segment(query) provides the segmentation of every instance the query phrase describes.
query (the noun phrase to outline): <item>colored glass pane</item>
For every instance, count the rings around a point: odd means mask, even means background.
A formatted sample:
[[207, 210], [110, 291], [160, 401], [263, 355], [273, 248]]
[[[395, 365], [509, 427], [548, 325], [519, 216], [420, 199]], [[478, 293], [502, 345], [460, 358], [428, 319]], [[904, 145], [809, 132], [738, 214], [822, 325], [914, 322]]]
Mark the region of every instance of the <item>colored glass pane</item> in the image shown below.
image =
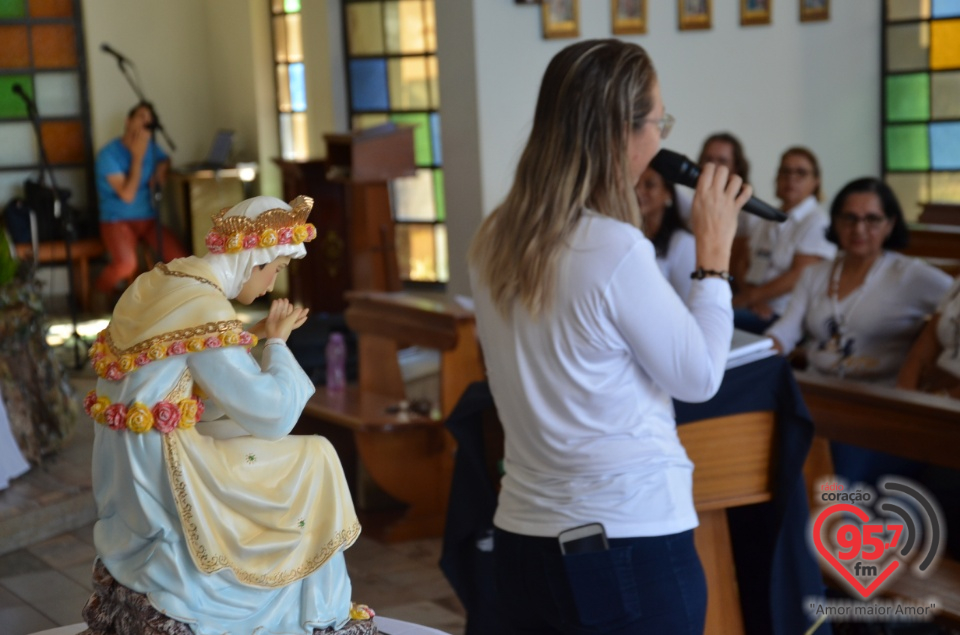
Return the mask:
[[13, 85], [20, 85], [26, 94], [33, 98], [34, 96], [34, 90], [32, 78], [28, 75], [0, 75], [0, 119], [9, 118], [24, 118], [28, 116], [28, 112], [25, 103], [18, 95], [13, 92]]
[[286, 27], [286, 36], [287, 62], [303, 62], [302, 30], [300, 14], [285, 15]]
[[939, 18], [956, 17], [960, 16], [960, 0], [933, 0], [933, 18]]
[[430, 105], [430, 91], [427, 79], [427, 69], [426, 60], [422, 57], [405, 57], [388, 60], [388, 71], [390, 91], [391, 108], [411, 110], [416, 109], [427, 109]]
[[37, 18], [69, 18], [73, 16], [73, 4], [72, 0], [29, 0], [29, 11], [31, 16]]
[[930, 145], [930, 158], [932, 170], [960, 170], [960, 122], [940, 122], [929, 125]]
[[936, 172], [931, 174], [931, 200], [937, 202], [960, 203], [960, 172]]
[[288, 61], [287, 52], [286, 22], [283, 15], [273, 17], [273, 36], [274, 58], [275, 62], [284, 63]]
[[905, 218], [908, 222], [917, 221], [922, 211], [922, 205], [930, 201], [930, 182], [929, 173], [890, 173], [885, 176], [885, 181], [894, 192], [903, 210]]
[[935, 70], [960, 69], [960, 20], [949, 20], [935, 21], [931, 23], [931, 34], [930, 67]]
[[436, 52], [437, 48], [436, 26], [435, 5], [434, 0], [425, 0], [423, 9], [424, 23], [424, 44], [426, 52]]
[[293, 113], [291, 116], [293, 140], [293, 150], [294, 158], [298, 160], [304, 160], [308, 158], [309, 152], [307, 117], [306, 113]]
[[281, 154], [285, 160], [296, 160], [294, 145], [293, 132], [292, 114], [288, 113], [282, 113], [279, 117], [279, 128], [281, 148]]
[[41, 123], [41, 137], [45, 154], [50, 164], [75, 163], [82, 163], [85, 158], [84, 130], [82, 123], [78, 120], [71, 121], [46, 121]]
[[34, 130], [30, 122], [6, 122], [0, 124], [0, 166], [25, 166], [34, 164], [39, 162], [39, 156], [37, 150]]
[[279, 112], [290, 112], [292, 109], [288, 68], [287, 64], [281, 64], [276, 66], [277, 82], [277, 107]]
[[389, 118], [387, 114], [362, 114], [354, 115], [352, 119], [352, 130], [360, 130], [375, 127], [389, 122]]
[[9, 18], [21, 18], [25, 16], [25, 0], [0, 0], [0, 19]]
[[72, 68], [78, 65], [74, 25], [49, 24], [47, 25], [34, 25], [31, 30], [32, 47], [34, 66], [38, 68]]
[[434, 225], [435, 241], [436, 267], [436, 276], [438, 282], [449, 282], [449, 268], [447, 238], [447, 229], [445, 225]]
[[425, 52], [424, 12], [422, 0], [392, 0], [384, 3], [384, 25], [387, 53], [418, 53]]
[[346, 11], [348, 48], [350, 55], [379, 55], [384, 53], [384, 42], [382, 4], [375, 2], [347, 4]]
[[931, 117], [935, 119], [960, 118], [960, 72], [940, 72], [931, 75], [932, 90]]
[[442, 153], [440, 119], [439, 113], [432, 113], [429, 118], [430, 126], [430, 132], [433, 151], [433, 158], [435, 164], [439, 165], [443, 164]]
[[434, 184], [431, 169], [417, 169], [414, 176], [398, 178], [393, 180], [394, 206], [394, 213], [397, 221], [426, 221], [430, 222], [436, 220], [436, 211], [434, 201]]
[[433, 164], [433, 156], [431, 146], [431, 137], [428, 116], [426, 113], [396, 113], [391, 115], [391, 120], [399, 125], [406, 125], [414, 127], [414, 142], [415, 162], [417, 166], [424, 167], [429, 166]]
[[930, 18], [930, 0], [887, 0], [887, 18], [892, 21], [899, 20], [922, 19]]
[[387, 82], [386, 61], [382, 59], [354, 59], [349, 62], [351, 101], [353, 109], [358, 111], [381, 110], [389, 110], [388, 86]]
[[25, 68], [30, 66], [29, 48], [27, 26], [0, 26], [0, 46], [0, 68]]
[[436, 248], [435, 233], [433, 225], [427, 224], [398, 224], [396, 228], [397, 254], [400, 273], [401, 277], [410, 280], [431, 282], [437, 280], [436, 263]]
[[926, 125], [892, 125], [885, 128], [886, 169], [890, 171], [905, 171], [928, 170], [930, 166], [928, 130]]
[[436, 217], [438, 221], [446, 221], [445, 194], [443, 170], [439, 169], [433, 170], [434, 184], [434, 195], [436, 207]]
[[284, 8], [285, 12], [290, 13], [299, 13], [301, 10], [301, 0], [284, 0]]
[[887, 71], [926, 70], [929, 66], [929, 23], [925, 23], [889, 26], [886, 30], [887, 57], [886, 62]]
[[431, 109], [440, 109], [440, 103], [439, 77], [438, 60], [436, 55], [428, 57], [426, 61], [427, 65], [427, 77], [430, 90], [430, 105]]
[[888, 121], [927, 121], [930, 116], [930, 103], [929, 76], [926, 72], [906, 75], [895, 75], [886, 77], [886, 117]]
[[35, 79], [35, 87], [37, 108], [42, 117], [65, 117], [81, 115], [81, 92], [78, 72], [55, 72], [36, 74]]
[[294, 112], [301, 112], [305, 111], [307, 107], [305, 83], [304, 70], [304, 63], [295, 63], [289, 65], [288, 69], [291, 107]]

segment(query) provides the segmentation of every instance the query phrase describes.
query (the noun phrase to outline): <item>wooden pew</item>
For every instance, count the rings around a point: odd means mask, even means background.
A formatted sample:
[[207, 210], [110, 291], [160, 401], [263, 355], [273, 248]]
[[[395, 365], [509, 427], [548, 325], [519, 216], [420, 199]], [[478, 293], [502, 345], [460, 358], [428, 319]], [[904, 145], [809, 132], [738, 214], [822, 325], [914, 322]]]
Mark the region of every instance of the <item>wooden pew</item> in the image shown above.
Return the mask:
[[[817, 478], [833, 474], [827, 441], [838, 441], [954, 469], [960, 469], [960, 402], [931, 395], [797, 373], [797, 379], [815, 425], [817, 438], [805, 472], [811, 485]], [[930, 597], [937, 597], [938, 620], [960, 625], [960, 563], [943, 557], [932, 573], [923, 579], [905, 574], [881, 590], [884, 595], [922, 602]]]
[[[473, 314], [450, 301], [415, 296], [403, 293], [348, 292], [345, 319], [349, 327], [357, 334], [359, 355], [359, 383], [344, 394], [330, 395], [321, 387], [307, 405], [296, 433], [311, 433], [311, 422], [345, 427], [352, 432], [360, 459], [376, 484], [393, 497], [408, 505], [405, 516], [378, 532], [387, 542], [442, 535], [453, 467], [455, 444], [442, 425], [468, 384], [485, 378], [476, 340]], [[386, 411], [405, 399], [405, 389], [397, 356], [399, 350], [413, 345], [440, 350], [440, 399], [436, 418], [409, 413], [393, 413]]]

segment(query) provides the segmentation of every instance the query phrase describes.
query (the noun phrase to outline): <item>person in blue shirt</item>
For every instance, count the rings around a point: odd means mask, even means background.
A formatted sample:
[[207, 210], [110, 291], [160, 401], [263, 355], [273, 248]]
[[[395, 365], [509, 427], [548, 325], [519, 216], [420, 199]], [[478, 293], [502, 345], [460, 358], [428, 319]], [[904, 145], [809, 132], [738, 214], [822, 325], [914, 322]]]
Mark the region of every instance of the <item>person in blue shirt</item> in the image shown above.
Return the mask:
[[109, 296], [117, 291], [118, 284], [130, 278], [137, 270], [137, 245], [142, 241], [165, 262], [188, 255], [170, 229], [162, 228], [162, 251], [158, 248], [157, 215], [151, 203], [152, 192], [164, 184], [169, 167], [169, 157], [151, 138], [151, 128], [156, 119], [152, 104], [141, 101], [129, 111], [122, 136], [114, 139], [101, 149], [96, 158], [96, 184], [99, 201], [101, 238], [111, 260], [97, 279], [97, 290]]

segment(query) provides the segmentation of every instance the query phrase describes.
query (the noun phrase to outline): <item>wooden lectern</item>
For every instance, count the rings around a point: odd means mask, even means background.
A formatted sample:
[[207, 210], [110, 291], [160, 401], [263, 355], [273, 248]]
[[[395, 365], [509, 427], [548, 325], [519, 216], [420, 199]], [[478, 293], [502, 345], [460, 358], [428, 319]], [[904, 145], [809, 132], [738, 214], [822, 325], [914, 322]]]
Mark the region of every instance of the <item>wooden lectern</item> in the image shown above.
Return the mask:
[[284, 199], [291, 200], [298, 195], [310, 196], [315, 201], [310, 220], [317, 228], [317, 239], [308, 246], [306, 258], [291, 263], [290, 287], [292, 299], [315, 311], [341, 313], [346, 307], [344, 293], [353, 290], [376, 291], [399, 291], [401, 287], [396, 254], [394, 226], [388, 180], [413, 175], [415, 170], [412, 128], [388, 125], [351, 133], [325, 135], [327, 158], [298, 161], [276, 160], [283, 173]]

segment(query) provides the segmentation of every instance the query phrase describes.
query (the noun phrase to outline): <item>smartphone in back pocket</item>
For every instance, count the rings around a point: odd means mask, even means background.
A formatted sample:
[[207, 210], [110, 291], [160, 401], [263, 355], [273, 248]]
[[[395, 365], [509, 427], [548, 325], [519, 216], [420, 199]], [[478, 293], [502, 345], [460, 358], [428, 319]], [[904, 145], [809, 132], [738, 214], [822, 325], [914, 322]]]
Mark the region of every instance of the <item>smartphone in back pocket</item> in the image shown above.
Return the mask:
[[565, 530], [558, 535], [558, 540], [562, 555], [603, 551], [608, 550], [608, 544], [603, 525], [599, 523], [591, 523], [585, 525]]

